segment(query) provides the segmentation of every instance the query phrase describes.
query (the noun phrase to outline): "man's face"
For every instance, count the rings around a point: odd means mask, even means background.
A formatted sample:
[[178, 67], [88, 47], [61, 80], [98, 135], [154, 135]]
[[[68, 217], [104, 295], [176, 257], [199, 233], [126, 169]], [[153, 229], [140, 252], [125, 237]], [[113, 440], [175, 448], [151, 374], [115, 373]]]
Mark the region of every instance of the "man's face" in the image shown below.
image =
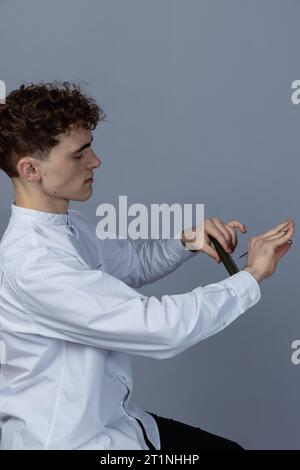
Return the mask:
[[101, 165], [101, 161], [91, 149], [92, 136], [91, 131], [83, 128], [73, 128], [69, 134], [64, 134], [60, 135], [58, 144], [50, 150], [47, 160], [38, 162], [38, 166], [41, 173], [41, 178], [40, 182], [43, 193], [51, 196], [68, 200], [72, 200], [85, 201], [92, 195], [92, 182], [86, 182], [87, 179], [93, 176], [93, 171]]

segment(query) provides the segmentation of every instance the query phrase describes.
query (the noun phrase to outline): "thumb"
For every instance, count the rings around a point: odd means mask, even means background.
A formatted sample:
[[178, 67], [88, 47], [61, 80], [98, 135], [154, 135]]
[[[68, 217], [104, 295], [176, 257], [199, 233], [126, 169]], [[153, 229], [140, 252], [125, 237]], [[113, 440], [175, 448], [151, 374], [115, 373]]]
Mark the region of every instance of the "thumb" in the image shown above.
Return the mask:
[[221, 260], [216, 250], [212, 247], [208, 245], [206, 245], [204, 249], [202, 249], [203, 252], [214, 259], [215, 259], [216, 262], [220, 262]]
[[276, 262], [280, 260], [290, 249], [292, 244], [291, 244], [288, 242], [283, 245], [282, 245], [275, 250], [275, 256]]

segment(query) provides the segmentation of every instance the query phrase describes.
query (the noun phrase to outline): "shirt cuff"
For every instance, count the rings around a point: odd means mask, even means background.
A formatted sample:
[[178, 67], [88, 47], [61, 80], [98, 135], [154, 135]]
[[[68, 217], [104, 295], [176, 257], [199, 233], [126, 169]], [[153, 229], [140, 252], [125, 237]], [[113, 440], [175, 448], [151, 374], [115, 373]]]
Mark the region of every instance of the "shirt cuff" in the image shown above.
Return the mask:
[[189, 250], [182, 244], [181, 240], [177, 238], [173, 238], [168, 240], [168, 249], [170, 249], [178, 258], [183, 260], [188, 259], [198, 254], [200, 252], [193, 252]]
[[224, 281], [231, 287], [238, 297], [242, 310], [245, 311], [257, 303], [258, 303], [261, 297], [261, 291], [258, 283], [254, 277], [247, 271], [242, 270]]

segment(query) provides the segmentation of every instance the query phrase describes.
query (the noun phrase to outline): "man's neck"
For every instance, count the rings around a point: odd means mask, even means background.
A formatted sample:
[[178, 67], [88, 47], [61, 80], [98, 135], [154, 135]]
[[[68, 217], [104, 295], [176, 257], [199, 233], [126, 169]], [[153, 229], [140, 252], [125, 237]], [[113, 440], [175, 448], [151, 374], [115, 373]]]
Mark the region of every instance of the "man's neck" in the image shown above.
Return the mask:
[[16, 179], [12, 179], [14, 194], [14, 205], [30, 209], [51, 213], [64, 214], [68, 213], [69, 203], [71, 202], [67, 199], [64, 199], [56, 197], [52, 197], [35, 188], [31, 188], [30, 190], [26, 189], [22, 183]]
[[14, 204], [17, 206], [44, 212], [55, 213], [60, 214], [64, 214], [68, 213], [69, 201], [67, 200], [43, 201], [44, 200], [34, 201], [27, 198], [22, 198], [15, 195]]

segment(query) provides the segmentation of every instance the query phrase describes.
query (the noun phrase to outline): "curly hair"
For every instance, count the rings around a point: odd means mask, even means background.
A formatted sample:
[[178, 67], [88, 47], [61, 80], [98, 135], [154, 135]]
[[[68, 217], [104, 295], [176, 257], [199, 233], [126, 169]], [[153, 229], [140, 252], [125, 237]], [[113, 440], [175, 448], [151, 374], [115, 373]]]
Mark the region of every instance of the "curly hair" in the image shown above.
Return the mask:
[[94, 131], [99, 121], [104, 121], [106, 116], [95, 100], [82, 93], [80, 86], [69, 82], [56, 82], [21, 85], [19, 89], [14, 90], [7, 96], [4, 104], [0, 104], [0, 168], [11, 178], [19, 176], [17, 169], [18, 162], [24, 155], [30, 155], [38, 159], [46, 160], [51, 148], [58, 144], [58, 135], [70, 131], [71, 127], [81, 127]]

